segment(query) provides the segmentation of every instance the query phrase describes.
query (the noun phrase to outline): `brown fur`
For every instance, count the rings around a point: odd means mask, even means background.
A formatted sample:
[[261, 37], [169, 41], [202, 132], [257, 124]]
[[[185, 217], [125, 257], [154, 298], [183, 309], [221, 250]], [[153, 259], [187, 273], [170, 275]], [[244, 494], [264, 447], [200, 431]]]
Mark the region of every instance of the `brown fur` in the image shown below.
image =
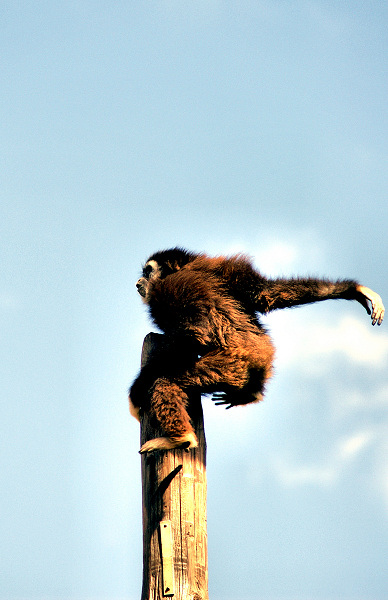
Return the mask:
[[228, 407], [261, 401], [267, 380], [271, 377], [274, 352], [272, 341], [257, 317], [257, 312], [266, 313], [273, 310], [333, 298], [357, 299], [368, 310], [366, 299], [374, 300], [362, 291], [368, 290], [352, 280], [333, 281], [312, 279], [267, 279], [256, 271], [247, 257], [240, 255], [232, 257], [210, 257], [176, 248], [156, 253], [150, 257], [137, 284], [138, 290], [147, 303], [154, 322], [165, 334], [163, 347], [141, 371], [130, 390], [131, 409], [133, 414], [146, 410], [151, 412], [162, 426], [168, 437], [150, 441], [142, 447], [142, 452], [182, 445], [192, 447], [197, 444], [187, 411], [187, 394], [192, 390], [213, 394], [213, 398]]

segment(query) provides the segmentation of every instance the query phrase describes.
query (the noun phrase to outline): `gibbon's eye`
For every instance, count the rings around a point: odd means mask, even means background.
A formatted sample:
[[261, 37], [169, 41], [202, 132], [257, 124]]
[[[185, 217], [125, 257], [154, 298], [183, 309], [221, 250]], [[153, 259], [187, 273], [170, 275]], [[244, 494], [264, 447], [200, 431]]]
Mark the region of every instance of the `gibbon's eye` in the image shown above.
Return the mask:
[[143, 270], [143, 277], [147, 279], [149, 278], [153, 270], [153, 269], [152, 265], [147, 265]]

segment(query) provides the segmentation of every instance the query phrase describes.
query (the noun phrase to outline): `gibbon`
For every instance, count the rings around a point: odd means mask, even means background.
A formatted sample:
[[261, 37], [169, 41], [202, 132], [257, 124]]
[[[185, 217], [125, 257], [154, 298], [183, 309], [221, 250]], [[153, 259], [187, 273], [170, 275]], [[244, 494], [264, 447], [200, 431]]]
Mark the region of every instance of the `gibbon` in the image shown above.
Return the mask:
[[266, 314], [274, 310], [330, 299], [357, 300], [371, 316], [373, 325], [383, 323], [384, 308], [380, 295], [354, 281], [305, 278], [285, 279], [281, 278], [269, 279], [260, 274], [245, 255], [210, 257], [205, 254], [195, 254], [179, 247], [154, 253], [148, 260], [136, 285], [138, 292], [147, 305], [153, 321], [165, 335], [162, 350], [152, 355], [150, 360], [141, 370], [129, 391], [130, 411], [139, 421], [142, 412], [149, 411], [162, 427], [167, 436], [148, 440], [141, 448], [141, 453], [174, 448], [193, 448], [197, 446], [197, 440], [187, 412], [188, 394], [193, 390], [213, 395], [213, 400], [227, 408], [261, 401], [266, 383], [271, 376], [275, 350], [271, 339], [258, 318], [257, 313]]

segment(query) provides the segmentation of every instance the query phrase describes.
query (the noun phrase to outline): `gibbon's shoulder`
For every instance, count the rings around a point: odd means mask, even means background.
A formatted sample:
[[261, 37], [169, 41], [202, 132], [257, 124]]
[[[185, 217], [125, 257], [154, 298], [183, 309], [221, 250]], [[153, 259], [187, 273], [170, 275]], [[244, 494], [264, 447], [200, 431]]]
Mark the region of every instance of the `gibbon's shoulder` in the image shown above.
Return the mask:
[[202, 271], [211, 273], [218, 277], [228, 280], [238, 278], [250, 277], [254, 276], [255, 278], [260, 277], [264, 279], [254, 267], [252, 258], [242, 253], [230, 256], [222, 256], [210, 257], [205, 254], [197, 255], [191, 262], [186, 265], [186, 269]]
[[268, 281], [266, 277], [256, 270], [253, 264], [253, 260], [248, 256], [243, 254], [238, 254], [232, 256], [211, 258], [207, 257], [199, 256], [186, 266], [187, 269], [196, 269], [201, 270], [215, 277], [219, 282], [224, 294], [229, 295], [239, 302], [247, 310], [251, 313], [254, 313], [258, 295], [266, 288]]

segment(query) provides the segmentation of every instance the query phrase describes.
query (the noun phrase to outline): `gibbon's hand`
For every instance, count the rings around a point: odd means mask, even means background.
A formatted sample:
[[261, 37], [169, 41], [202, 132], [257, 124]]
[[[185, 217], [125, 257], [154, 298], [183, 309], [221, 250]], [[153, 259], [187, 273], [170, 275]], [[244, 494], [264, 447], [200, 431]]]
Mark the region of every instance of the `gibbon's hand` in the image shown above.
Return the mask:
[[[383, 320], [385, 311], [383, 303], [380, 295], [371, 290], [371, 289], [361, 285], [357, 285], [357, 293], [356, 299], [366, 310], [369, 315], [371, 315], [372, 323], [373, 327], [376, 323], [380, 326]], [[371, 305], [371, 309], [369, 305], [369, 301]]]
[[233, 404], [228, 399], [227, 393], [223, 392], [214, 392], [212, 395], [212, 401], [214, 401], [216, 406], [222, 405], [220, 406], [225, 406], [226, 409], [229, 409], [235, 405]]

